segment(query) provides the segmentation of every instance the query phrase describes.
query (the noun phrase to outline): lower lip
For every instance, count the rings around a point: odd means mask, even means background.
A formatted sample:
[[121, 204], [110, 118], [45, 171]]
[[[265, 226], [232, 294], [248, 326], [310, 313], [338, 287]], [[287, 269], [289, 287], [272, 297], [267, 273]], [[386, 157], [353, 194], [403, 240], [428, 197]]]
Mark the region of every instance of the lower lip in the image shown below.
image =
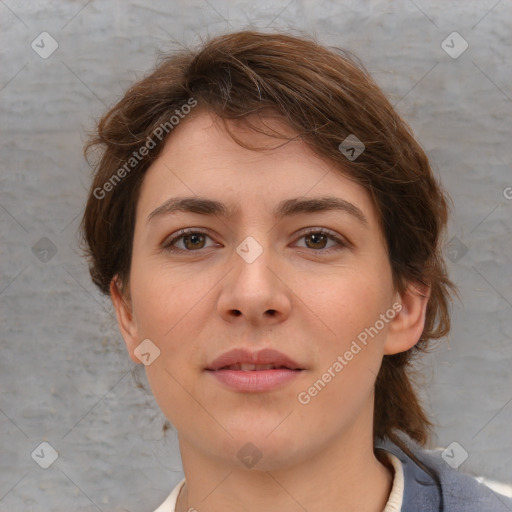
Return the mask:
[[242, 392], [263, 392], [272, 390], [280, 387], [298, 377], [302, 372], [302, 370], [275, 369], [246, 371], [238, 370], [226, 370], [208, 371], [223, 384], [232, 389]]

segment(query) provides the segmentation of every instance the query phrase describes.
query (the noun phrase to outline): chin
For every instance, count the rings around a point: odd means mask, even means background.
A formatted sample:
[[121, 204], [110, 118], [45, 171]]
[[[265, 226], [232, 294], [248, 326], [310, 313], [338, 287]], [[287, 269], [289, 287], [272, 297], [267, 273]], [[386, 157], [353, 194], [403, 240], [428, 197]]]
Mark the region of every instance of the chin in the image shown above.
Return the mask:
[[[262, 429], [261, 432], [251, 427], [250, 432], [241, 430], [235, 432], [231, 431], [233, 437], [226, 438], [218, 447], [216, 456], [221, 458], [223, 462], [232, 465], [235, 469], [251, 471], [273, 471], [286, 469], [300, 462], [304, 456], [304, 443], [300, 439], [294, 438], [293, 433], [284, 429], [279, 433], [277, 429], [269, 435], [272, 429]], [[213, 449], [211, 444], [208, 449]]]

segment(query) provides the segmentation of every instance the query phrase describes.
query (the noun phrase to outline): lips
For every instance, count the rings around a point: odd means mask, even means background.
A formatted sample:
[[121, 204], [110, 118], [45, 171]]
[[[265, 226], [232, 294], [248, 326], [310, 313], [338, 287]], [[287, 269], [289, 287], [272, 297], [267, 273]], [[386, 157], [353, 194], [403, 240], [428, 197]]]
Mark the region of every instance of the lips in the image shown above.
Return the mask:
[[255, 352], [245, 349], [235, 349], [223, 354], [215, 360], [205, 369], [208, 375], [225, 388], [237, 393], [264, 393], [273, 392], [285, 387], [300, 377], [305, 369], [289, 357], [274, 349], [265, 349]]
[[240, 371], [256, 371], [282, 369], [295, 370], [302, 370], [303, 368], [296, 362], [284, 354], [274, 349], [264, 349], [257, 352], [252, 352], [246, 349], [233, 349], [223, 354], [207, 366], [206, 370], [211, 371], [229, 370]]
[[286, 366], [277, 366], [273, 364], [269, 364], [265, 365], [245, 363], [243, 364], [234, 364], [222, 367], [218, 370], [225, 370], [248, 371], [259, 371], [263, 370], [282, 369], [291, 369]]

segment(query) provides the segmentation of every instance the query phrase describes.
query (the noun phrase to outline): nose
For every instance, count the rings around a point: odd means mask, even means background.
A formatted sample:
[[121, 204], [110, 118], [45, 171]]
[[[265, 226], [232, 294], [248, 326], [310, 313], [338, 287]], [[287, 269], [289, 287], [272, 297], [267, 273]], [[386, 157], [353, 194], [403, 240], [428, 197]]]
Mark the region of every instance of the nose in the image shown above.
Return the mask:
[[267, 243], [263, 247], [254, 237], [248, 237], [234, 250], [230, 263], [231, 269], [221, 282], [221, 291], [218, 301], [218, 310], [223, 319], [232, 323], [248, 324], [254, 327], [268, 327], [283, 322], [288, 318], [291, 308], [291, 290], [286, 282], [287, 273], [284, 268], [285, 262], [280, 261]]

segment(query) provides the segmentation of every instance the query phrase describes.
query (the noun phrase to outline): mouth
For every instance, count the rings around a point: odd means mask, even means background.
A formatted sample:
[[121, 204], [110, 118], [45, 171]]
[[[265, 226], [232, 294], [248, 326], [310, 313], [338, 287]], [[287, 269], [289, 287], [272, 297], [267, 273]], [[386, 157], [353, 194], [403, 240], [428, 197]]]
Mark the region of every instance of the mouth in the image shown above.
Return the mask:
[[225, 370], [242, 371], [251, 371], [274, 370], [287, 370], [300, 371], [300, 368], [291, 368], [283, 365], [265, 364], [236, 363], [222, 367], [217, 370], [209, 370], [212, 371], [221, 371]]
[[268, 392], [283, 387], [299, 376], [305, 369], [286, 355], [272, 349], [265, 349], [258, 352], [251, 352], [245, 349], [235, 349], [223, 354], [211, 363], [205, 370], [219, 383], [232, 391], [243, 393], [249, 393]]
[[210, 363], [204, 370], [213, 371], [229, 370], [238, 371], [258, 371], [284, 369], [291, 370], [303, 370], [300, 364], [296, 362], [288, 356], [274, 349], [267, 348], [256, 352], [243, 348], [236, 348], [222, 354]]

